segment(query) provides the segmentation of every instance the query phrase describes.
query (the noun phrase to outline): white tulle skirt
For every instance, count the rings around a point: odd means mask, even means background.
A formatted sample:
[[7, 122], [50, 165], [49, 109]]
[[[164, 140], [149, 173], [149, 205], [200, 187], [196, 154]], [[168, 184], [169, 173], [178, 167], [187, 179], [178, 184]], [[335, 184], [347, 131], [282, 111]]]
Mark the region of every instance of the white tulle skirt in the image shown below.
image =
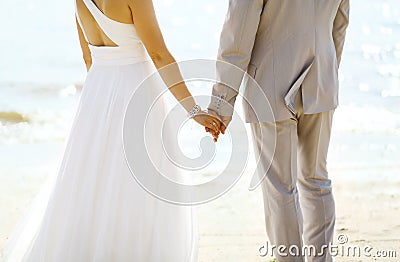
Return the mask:
[[[44, 262], [135, 261], [139, 262], [166, 261], [177, 262], [196, 261], [197, 253], [197, 234], [193, 208], [171, 205], [155, 198], [142, 189], [132, 177], [124, 157], [122, 135], [124, 111], [134, 90], [153, 70], [150, 62], [140, 62], [135, 64], [121, 65], [94, 65], [89, 72], [81, 96], [79, 106], [67, 144], [58, 175], [52, 183], [49, 179], [47, 186], [37, 198], [22, 219], [3, 250], [3, 261], [23, 261]], [[172, 174], [179, 171], [172, 169], [163, 172]], [[154, 128], [158, 128], [158, 122], [154, 120]], [[155, 85], [155, 89], [163, 87]], [[160, 114], [160, 122], [164, 118]]]

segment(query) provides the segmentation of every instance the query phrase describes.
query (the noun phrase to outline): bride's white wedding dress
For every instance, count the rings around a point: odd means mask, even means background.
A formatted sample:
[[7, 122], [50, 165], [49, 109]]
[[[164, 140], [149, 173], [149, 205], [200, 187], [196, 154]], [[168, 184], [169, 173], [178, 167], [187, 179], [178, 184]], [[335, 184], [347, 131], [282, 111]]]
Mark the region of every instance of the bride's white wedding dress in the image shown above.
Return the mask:
[[[192, 208], [172, 205], [161, 201], [150, 195], [137, 184], [130, 172], [124, 157], [122, 136], [124, 114], [130, 98], [141, 82], [155, 70], [138, 35], [133, 24], [119, 23], [105, 16], [91, 0], [83, 0], [104, 33], [119, 46], [115, 47], [98, 47], [90, 45], [93, 63], [86, 80], [81, 96], [79, 105], [59, 172], [48, 194], [38, 198], [20, 222], [3, 251], [3, 261], [62, 262], [84, 262], [99, 261], [122, 262], [128, 261], [141, 262], [178, 262], [195, 261], [197, 256], [197, 237]], [[151, 121], [150, 126], [157, 129], [164, 116], [160, 114], [159, 119]], [[164, 87], [154, 84], [155, 93]], [[173, 173], [178, 171], [171, 168], [163, 173]]]

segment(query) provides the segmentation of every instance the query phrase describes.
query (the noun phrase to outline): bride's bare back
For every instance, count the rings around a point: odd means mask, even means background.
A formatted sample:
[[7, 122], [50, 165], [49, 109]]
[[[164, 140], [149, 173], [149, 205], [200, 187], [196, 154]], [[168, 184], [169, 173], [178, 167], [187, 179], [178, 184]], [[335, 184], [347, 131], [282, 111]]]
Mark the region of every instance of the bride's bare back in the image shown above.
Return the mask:
[[[152, 59], [156, 67], [159, 68], [175, 62], [175, 60], [167, 49], [155, 15], [153, 4], [151, 0], [91, 0], [108, 18], [121, 23], [134, 24], [137, 32], [145, 47], [148, 53]], [[90, 67], [91, 63], [90, 52], [85, 38], [82, 32], [82, 28], [87, 35], [88, 41], [91, 45], [98, 46], [116, 46], [116, 44], [108, 38], [106, 34], [102, 31], [82, 0], [76, 0], [77, 11], [82, 23], [82, 27], [77, 23], [80, 41], [84, 57], [86, 64]]]
[[[116, 44], [102, 31], [82, 0], [77, 0], [77, 11], [79, 15], [85, 32], [91, 45], [98, 46], [116, 46]], [[128, 24], [134, 24], [132, 13], [129, 5], [128, 0], [93, 0], [93, 2], [101, 12], [111, 19], [118, 22]]]

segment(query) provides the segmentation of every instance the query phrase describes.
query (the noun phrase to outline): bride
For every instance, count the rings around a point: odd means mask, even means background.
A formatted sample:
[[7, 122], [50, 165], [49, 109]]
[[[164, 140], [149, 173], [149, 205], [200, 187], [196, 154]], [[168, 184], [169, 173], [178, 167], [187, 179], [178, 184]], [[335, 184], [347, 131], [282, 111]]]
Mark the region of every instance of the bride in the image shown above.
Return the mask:
[[[191, 208], [172, 205], [154, 198], [142, 189], [132, 177], [124, 157], [122, 137], [123, 117], [130, 98], [140, 83], [155, 70], [170, 65], [172, 69], [169, 74], [180, 76], [178, 66], [166, 47], [156, 19], [151, 0], [76, 0], [76, 14], [79, 37], [88, 73], [58, 175], [47, 199], [35, 202], [17, 227], [3, 251], [3, 261], [22, 261], [45, 262], [134, 261], [142, 262], [163, 261], [180, 262], [195, 261], [197, 257], [197, 237]], [[161, 77], [172, 93], [195, 121], [213, 131], [214, 139], [218, 137], [220, 124], [218, 120], [200, 110], [184, 83], [170, 85], [170, 76], [164, 73]], [[162, 85], [154, 85], [154, 89], [163, 89]], [[177, 172], [171, 169], [162, 172]], [[160, 122], [165, 116], [159, 115]]]

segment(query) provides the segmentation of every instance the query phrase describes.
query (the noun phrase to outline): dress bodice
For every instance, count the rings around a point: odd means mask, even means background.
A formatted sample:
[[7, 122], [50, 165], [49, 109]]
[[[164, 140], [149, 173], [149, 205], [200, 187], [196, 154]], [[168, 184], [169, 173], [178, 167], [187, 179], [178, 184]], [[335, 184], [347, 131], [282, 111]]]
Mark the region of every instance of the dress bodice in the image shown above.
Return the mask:
[[107, 37], [114, 42], [118, 46], [96, 46], [91, 44], [88, 38], [79, 16], [77, 9], [76, 11], [76, 15], [86, 40], [88, 43], [91, 53], [93, 64], [112, 65], [116, 65], [131, 64], [139, 62], [148, 61], [149, 57], [143, 44], [139, 36], [138, 35], [134, 24], [122, 23], [114, 20], [108, 17], [94, 4], [92, 0], [82, 0], [94, 18], [98, 25]]

